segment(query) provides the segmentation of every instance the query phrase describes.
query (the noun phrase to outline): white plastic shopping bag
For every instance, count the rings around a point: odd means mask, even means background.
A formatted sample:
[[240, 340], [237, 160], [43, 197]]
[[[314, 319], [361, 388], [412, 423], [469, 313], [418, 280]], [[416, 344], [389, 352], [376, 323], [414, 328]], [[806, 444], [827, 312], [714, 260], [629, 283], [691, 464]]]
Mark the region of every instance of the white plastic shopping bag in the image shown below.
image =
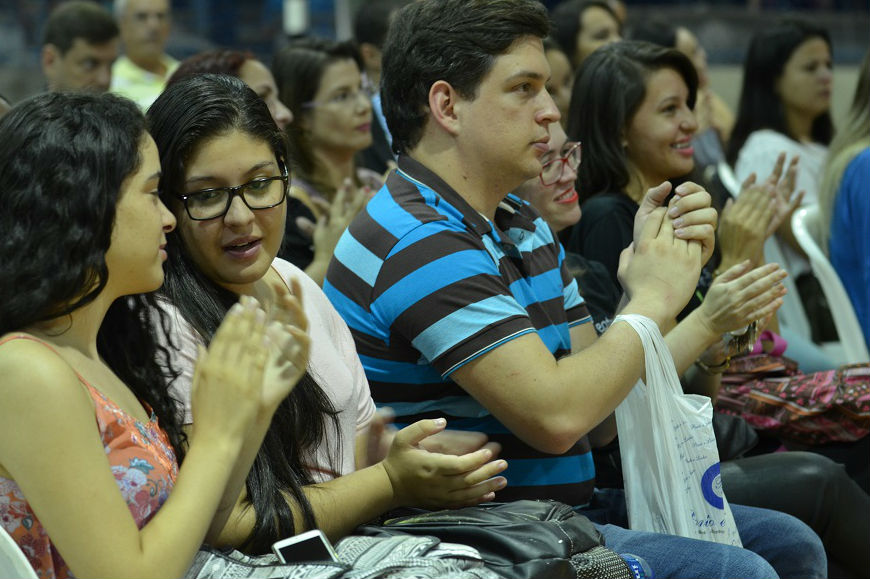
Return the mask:
[[620, 315], [613, 320], [629, 323], [640, 335], [645, 351], [646, 383], [640, 380], [616, 410], [616, 416], [630, 529], [664, 533], [736, 546], [742, 546], [734, 519], [721, 485], [719, 456], [712, 427], [712, 404], [707, 396], [683, 394], [671, 355], [656, 324], [647, 317], [635, 315]]

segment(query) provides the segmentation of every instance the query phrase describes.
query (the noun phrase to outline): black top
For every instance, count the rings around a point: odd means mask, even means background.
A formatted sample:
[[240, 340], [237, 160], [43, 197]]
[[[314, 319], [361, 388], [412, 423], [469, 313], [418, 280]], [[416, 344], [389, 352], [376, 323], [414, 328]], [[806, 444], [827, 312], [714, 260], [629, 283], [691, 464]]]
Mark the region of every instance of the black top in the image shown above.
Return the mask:
[[[581, 221], [572, 228], [566, 252], [580, 254], [588, 260], [601, 263], [609, 275], [611, 284], [621, 289], [617, 274], [620, 254], [633, 240], [634, 217], [640, 206], [625, 193], [601, 193], [590, 198], [583, 204]], [[704, 268], [699, 278], [697, 290], [681, 313], [676, 317], [680, 320], [700, 305], [712, 281], [712, 274], [718, 259], [713, 258]], [[595, 320], [597, 329], [601, 314], [596, 314], [595, 309], [600, 309], [602, 304], [590, 303], [590, 310]], [[586, 298], [580, 278], [577, 283], [581, 285], [580, 293]], [[611, 311], [610, 318], [616, 312]]]
[[597, 194], [582, 204], [582, 216], [580, 221], [574, 226], [566, 248], [568, 252], [579, 254], [589, 260], [601, 263], [610, 275], [612, 282], [617, 288], [621, 288], [617, 276], [620, 252], [632, 242], [634, 218], [639, 206], [623, 192]]
[[297, 218], [309, 219], [312, 223], [316, 223], [317, 219], [308, 207], [301, 200], [287, 195], [287, 211], [284, 236], [277, 255], [281, 258], [304, 270], [312, 263], [314, 255], [314, 248], [312, 238], [306, 233], [301, 230], [297, 224]]

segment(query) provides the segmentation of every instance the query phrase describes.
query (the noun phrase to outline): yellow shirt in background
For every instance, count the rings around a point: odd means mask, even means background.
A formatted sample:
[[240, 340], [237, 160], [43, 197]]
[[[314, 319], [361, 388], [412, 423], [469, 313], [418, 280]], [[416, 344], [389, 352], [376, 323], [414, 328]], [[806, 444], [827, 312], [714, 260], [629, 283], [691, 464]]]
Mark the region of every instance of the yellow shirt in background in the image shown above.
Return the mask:
[[179, 65], [179, 61], [164, 53], [162, 60], [166, 68], [166, 76], [160, 76], [145, 70], [136, 65], [126, 56], [119, 57], [113, 65], [110, 91], [130, 99], [137, 103], [144, 112], [149, 107], [162, 91], [168, 79]]

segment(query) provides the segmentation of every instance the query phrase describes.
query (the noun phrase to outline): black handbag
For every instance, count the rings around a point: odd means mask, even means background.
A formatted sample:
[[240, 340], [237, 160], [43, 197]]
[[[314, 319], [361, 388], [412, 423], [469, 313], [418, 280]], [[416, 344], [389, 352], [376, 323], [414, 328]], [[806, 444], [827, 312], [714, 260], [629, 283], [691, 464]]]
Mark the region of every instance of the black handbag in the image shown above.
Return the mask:
[[489, 503], [477, 506], [430, 512], [426, 511], [386, 520], [380, 525], [365, 525], [357, 529], [354, 534], [385, 536], [400, 534], [428, 535], [437, 537], [442, 541], [472, 546], [480, 552], [487, 568], [508, 579], [551, 578], [628, 579], [634, 576], [625, 560], [618, 554], [604, 546], [604, 538], [588, 519], [575, 511], [569, 506], [555, 501], [521, 500], [505, 503]]

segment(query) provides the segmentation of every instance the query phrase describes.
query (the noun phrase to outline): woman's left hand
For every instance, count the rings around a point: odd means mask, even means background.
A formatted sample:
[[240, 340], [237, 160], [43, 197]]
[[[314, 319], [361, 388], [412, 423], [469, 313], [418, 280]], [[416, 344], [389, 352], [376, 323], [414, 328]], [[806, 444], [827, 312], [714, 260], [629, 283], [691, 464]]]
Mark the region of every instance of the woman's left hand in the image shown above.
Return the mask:
[[261, 399], [261, 407], [273, 410], [287, 396], [306, 371], [310, 350], [310, 338], [307, 333], [308, 321], [301, 304], [302, 295], [300, 283], [295, 279], [290, 280], [292, 294], [284, 284], [273, 284], [275, 299], [268, 311], [270, 320], [267, 328], [271, 349], [266, 368]]
[[766, 232], [767, 237], [775, 233], [782, 224], [786, 224], [790, 227], [791, 216], [797, 207], [801, 205], [805, 192], [801, 191], [795, 193], [797, 174], [799, 166], [799, 155], [793, 156], [783, 176], [783, 170], [785, 163], [786, 155], [783, 151], [778, 157], [773, 170], [765, 182], [775, 190], [775, 203], [773, 213]]
[[737, 331], [754, 321], [772, 315], [782, 304], [782, 298], [787, 291], [781, 282], [787, 274], [778, 264], [772, 263], [749, 270], [749, 260], [732, 267], [716, 277], [699, 309], [700, 319], [714, 335]]
[[762, 251], [774, 210], [773, 187], [768, 184], [756, 184], [752, 175], [742, 184], [741, 193], [736, 200], [729, 199], [722, 212], [719, 227], [719, 244], [722, 257], [720, 267], [725, 269], [748, 259], [754, 263], [762, 257]]

